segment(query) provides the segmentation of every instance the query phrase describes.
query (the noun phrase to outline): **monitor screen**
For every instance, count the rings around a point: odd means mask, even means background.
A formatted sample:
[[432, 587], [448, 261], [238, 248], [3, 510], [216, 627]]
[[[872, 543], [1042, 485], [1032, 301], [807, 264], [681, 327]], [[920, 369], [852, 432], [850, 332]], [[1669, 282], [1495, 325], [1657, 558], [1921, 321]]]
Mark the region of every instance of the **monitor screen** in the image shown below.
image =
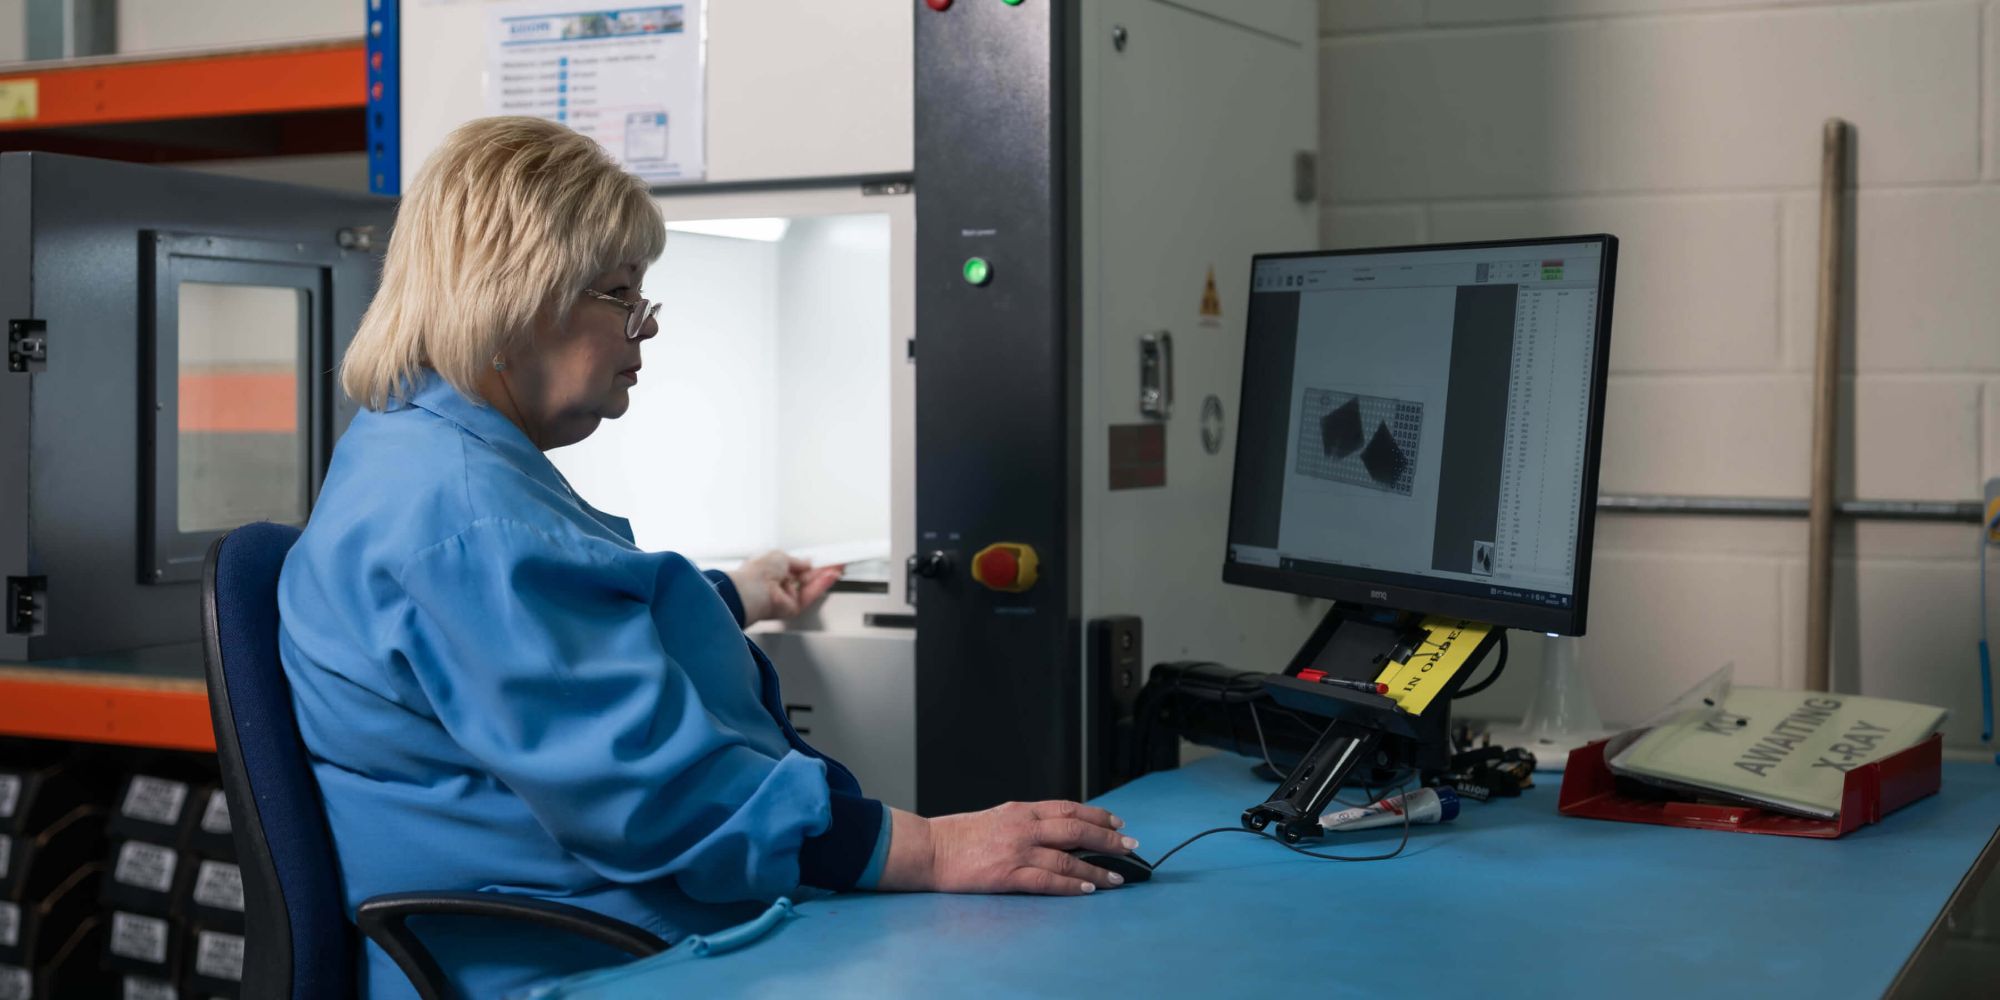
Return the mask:
[[1577, 635], [1584, 627], [1616, 245], [1611, 236], [1259, 256], [1253, 262], [1241, 407], [1224, 579], [1236, 583], [1397, 609], [1457, 616], [1502, 626]]

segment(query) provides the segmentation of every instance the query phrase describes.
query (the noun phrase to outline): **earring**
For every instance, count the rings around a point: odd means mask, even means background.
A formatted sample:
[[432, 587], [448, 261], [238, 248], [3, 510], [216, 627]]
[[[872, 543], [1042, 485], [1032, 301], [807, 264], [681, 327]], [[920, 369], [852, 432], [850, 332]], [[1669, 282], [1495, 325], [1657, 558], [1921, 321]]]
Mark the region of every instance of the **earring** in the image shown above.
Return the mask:
[[506, 364], [497, 354], [492, 361], [493, 369], [497, 372], [504, 372], [506, 369]]

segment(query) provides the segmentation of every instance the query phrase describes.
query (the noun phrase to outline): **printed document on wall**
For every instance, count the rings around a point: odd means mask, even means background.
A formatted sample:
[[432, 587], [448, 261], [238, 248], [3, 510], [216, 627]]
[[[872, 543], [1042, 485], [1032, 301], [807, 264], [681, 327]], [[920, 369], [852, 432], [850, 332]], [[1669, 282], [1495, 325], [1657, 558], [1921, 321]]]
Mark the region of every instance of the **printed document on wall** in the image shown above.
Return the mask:
[[577, 3], [572, 0], [545, 0], [496, 5], [490, 12], [488, 57], [484, 83], [487, 112], [496, 115], [528, 115], [561, 122], [598, 141], [630, 171], [653, 184], [699, 180], [705, 175], [704, 130], [703, 4], [697, 2], [624, 7]]

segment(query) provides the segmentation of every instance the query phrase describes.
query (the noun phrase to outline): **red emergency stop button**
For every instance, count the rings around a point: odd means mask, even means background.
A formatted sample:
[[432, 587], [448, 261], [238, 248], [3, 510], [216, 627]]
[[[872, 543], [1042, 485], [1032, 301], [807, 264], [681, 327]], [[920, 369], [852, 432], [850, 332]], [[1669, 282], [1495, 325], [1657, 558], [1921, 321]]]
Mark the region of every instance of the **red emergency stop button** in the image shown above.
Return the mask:
[[993, 590], [1014, 593], [1026, 591], [1037, 581], [1038, 557], [1032, 546], [1018, 543], [1002, 542], [987, 546], [975, 555], [972, 561], [972, 575], [976, 581]]

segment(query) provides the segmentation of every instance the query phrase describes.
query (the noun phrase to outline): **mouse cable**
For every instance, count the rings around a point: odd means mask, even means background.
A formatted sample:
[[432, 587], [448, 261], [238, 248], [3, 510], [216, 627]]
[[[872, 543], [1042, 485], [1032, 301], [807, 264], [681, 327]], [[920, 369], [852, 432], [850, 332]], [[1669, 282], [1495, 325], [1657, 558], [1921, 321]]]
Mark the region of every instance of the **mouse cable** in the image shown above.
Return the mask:
[[[1406, 808], [1402, 813], [1402, 836], [1395, 848], [1385, 853], [1363, 856], [1345, 856], [1313, 851], [1287, 843], [1267, 831], [1253, 830], [1242, 827], [1220, 827], [1200, 832], [1188, 838], [1154, 860], [1151, 866], [1155, 872], [1173, 856], [1196, 841], [1212, 835], [1227, 833], [1248, 834], [1270, 840], [1296, 853], [1322, 860], [1345, 862], [1362, 862], [1390, 860], [1401, 854], [1408, 844], [1411, 822]], [[1408, 787], [1407, 782], [1397, 788], [1397, 794], [1404, 794]]]

